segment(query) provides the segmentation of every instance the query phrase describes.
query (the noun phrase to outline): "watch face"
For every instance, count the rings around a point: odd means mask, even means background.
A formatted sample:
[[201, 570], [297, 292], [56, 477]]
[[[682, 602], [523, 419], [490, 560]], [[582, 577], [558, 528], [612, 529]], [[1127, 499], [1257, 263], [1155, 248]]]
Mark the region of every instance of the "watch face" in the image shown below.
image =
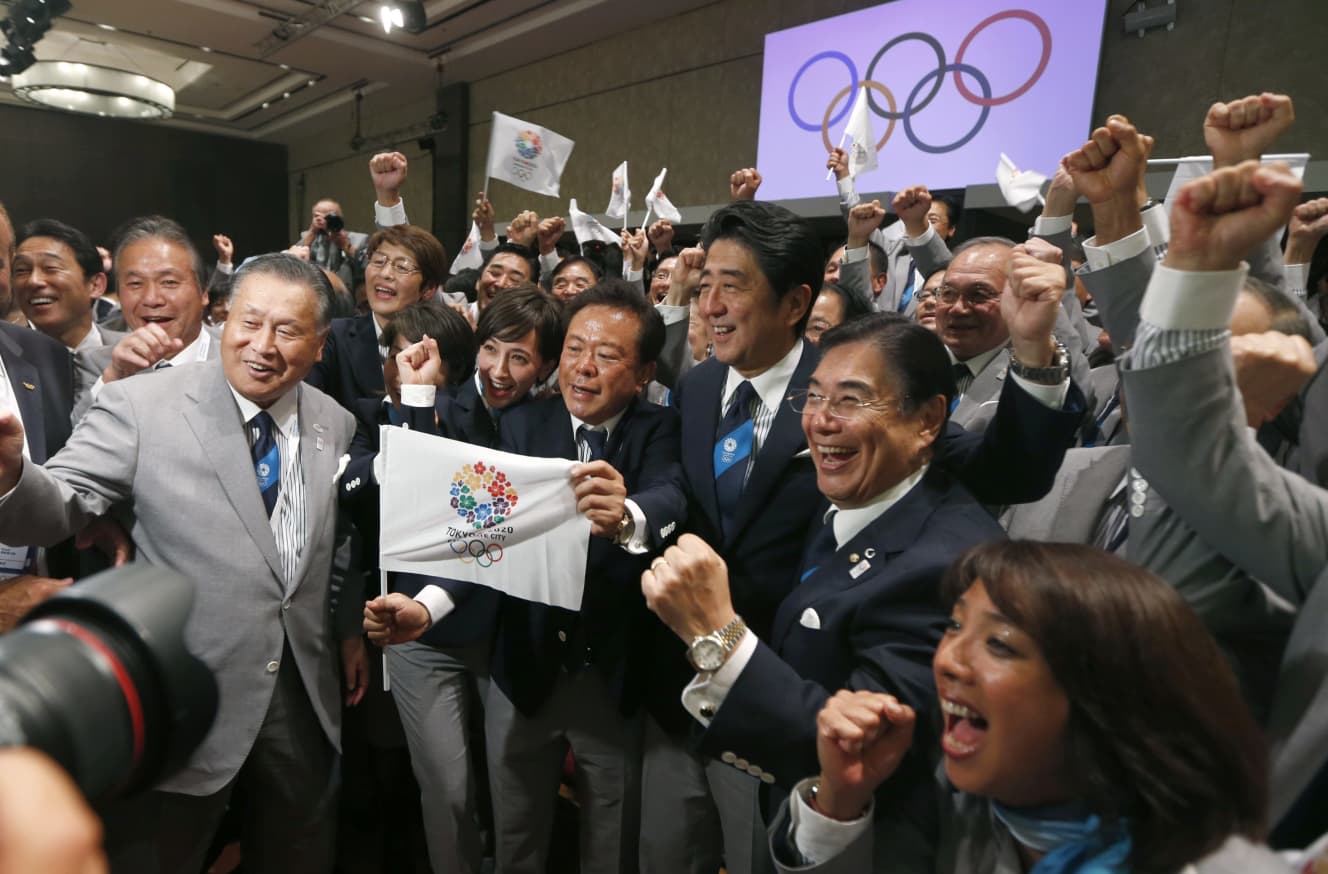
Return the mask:
[[712, 672], [717, 670], [723, 665], [725, 652], [721, 643], [712, 637], [703, 637], [693, 642], [689, 649], [689, 657], [694, 667], [699, 671]]

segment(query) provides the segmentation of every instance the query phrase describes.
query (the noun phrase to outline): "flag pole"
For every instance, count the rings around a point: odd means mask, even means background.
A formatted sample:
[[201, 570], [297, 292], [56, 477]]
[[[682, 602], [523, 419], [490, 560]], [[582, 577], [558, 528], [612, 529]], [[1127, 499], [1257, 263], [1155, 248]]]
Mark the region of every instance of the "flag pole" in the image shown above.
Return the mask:
[[[837, 149], [842, 149], [849, 136], [847, 128], [842, 135]], [[825, 181], [831, 181], [834, 174], [834, 169], [829, 167]]]

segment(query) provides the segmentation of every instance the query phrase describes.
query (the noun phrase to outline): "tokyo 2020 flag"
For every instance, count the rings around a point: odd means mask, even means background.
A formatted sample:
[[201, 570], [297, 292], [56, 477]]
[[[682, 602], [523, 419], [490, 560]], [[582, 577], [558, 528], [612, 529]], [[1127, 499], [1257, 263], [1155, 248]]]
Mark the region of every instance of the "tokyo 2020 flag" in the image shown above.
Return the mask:
[[502, 180], [528, 191], [558, 197], [560, 178], [574, 147], [573, 141], [553, 131], [494, 111], [493, 115], [488, 162], [488, 177]]
[[410, 572], [481, 584], [529, 601], [575, 610], [581, 607], [590, 532], [590, 521], [577, 513], [575, 495], [569, 481], [573, 461], [515, 455], [395, 427], [383, 427], [381, 445], [380, 565], [384, 570]]

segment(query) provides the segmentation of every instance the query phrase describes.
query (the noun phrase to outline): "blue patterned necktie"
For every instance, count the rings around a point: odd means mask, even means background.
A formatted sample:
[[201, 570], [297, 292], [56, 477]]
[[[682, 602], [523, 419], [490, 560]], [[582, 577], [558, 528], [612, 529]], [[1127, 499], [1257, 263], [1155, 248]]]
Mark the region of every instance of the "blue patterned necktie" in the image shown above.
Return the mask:
[[722, 531], [726, 535], [732, 533], [754, 443], [754, 425], [751, 415], [752, 401], [758, 397], [750, 381], [743, 381], [736, 390], [727, 412], [720, 424], [713, 453], [713, 466], [716, 479], [716, 493]]
[[912, 257], [909, 257], [907, 263], [908, 267], [907, 274], [907, 283], [900, 296], [897, 308], [898, 313], [905, 313], [912, 298], [914, 293], [915, 278], [917, 273], [915, 263]]
[[279, 450], [275, 437], [275, 425], [269, 412], [261, 411], [248, 422], [253, 431], [253, 439], [251, 451], [257, 481], [267, 514], [270, 519], [276, 505], [280, 489], [280, 459]]
[[578, 428], [578, 438], [585, 443], [589, 451], [588, 461], [595, 461], [604, 459], [604, 449], [607, 436], [605, 431], [583, 425]]

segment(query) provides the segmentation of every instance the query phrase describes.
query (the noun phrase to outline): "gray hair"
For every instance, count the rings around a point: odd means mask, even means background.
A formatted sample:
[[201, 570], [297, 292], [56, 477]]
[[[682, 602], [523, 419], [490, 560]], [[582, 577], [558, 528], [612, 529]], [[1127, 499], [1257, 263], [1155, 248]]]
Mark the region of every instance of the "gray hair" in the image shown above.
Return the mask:
[[191, 267], [200, 293], [207, 287], [206, 270], [202, 256], [192, 242], [183, 226], [171, 219], [158, 215], [152, 215], [132, 219], [118, 231], [113, 256], [113, 265], [119, 265], [123, 251], [127, 246], [147, 239], [160, 239], [183, 248], [189, 255]]
[[248, 258], [233, 275], [230, 288], [231, 300], [247, 279], [256, 275], [269, 276], [288, 283], [300, 285], [308, 289], [315, 299], [316, 321], [319, 332], [329, 328], [331, 317], [330, 301], [324, 290], [330, 283], [317, 267], [292, 255], [284, 253], [271, 253]]

